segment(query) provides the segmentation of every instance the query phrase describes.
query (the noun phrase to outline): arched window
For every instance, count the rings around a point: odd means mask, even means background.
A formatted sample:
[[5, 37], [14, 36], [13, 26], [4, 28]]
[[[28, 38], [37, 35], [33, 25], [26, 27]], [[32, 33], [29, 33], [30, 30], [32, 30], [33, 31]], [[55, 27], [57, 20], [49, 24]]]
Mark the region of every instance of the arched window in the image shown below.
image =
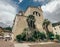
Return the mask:
[[40, 16], [40, 13], [36, 11], [35, 12], [34, 10], [33, 15]]

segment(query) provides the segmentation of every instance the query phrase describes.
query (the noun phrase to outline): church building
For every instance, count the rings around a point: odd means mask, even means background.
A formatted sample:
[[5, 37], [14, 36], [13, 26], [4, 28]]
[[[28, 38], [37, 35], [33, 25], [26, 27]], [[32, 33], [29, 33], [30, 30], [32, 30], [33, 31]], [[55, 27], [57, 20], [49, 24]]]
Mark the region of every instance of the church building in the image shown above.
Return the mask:
[[[21, 34], [23, 32], [24, 28], [28, 28], [29, 25], [32, 29], [33, 26], [33, 28], [37, 28], [38, 30], [42, 32], [45, 31], [42, 26], [44, 19], [43, 15], [43, 11], [42, 11], [41, 7], [37, 7], [31, 6], [30, 7], [29, 6], [25, 12], [21, 11], [20, 10], [18, 14], [16, 14], [16, 15], [13, 26], [13, 31], [12, 29], [13, 35], [14, 33], [13, 39], [16, 39], [16, 35]], [[35, 22], [33, 24], [32, 21], [31, 22], [30, 24], [27, 22], [28, 19], [26, 18], [30, 15], [34, 15], [33, 16], [31, 19], [35, 19]], [[32, 23], [32, 25], [30, 25], [31, 23]], [[32, 16], [30, 16], [30, 17], [31, 17]], [[33, 20], [33, 21], [34, 21], [34, 20]]]

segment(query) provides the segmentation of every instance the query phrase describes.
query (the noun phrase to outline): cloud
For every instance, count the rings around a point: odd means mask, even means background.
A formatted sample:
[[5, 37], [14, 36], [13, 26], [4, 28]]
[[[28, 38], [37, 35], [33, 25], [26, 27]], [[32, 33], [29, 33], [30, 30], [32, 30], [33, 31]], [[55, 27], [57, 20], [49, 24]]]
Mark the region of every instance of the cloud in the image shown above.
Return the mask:
[[23, 0], [18, 0], [20, 4]]
[[43, 14], [44, 12], [44, 17], [48, 19], [52, 22], [60, 22], [60, 0], [53, 0], [51, 1], [45, 5], [42, 6]]
[[35, 2], [42, 2], [40, 1], [44, 2], [46, 0], [32, 0]]
[[14, 16], [15, 18], [17, 8], [16, 7], [13, 3], [12, 5], [13, 2], [10, 0], [0, 0], [0, 22], [7, 23], [7, 21], [11, 21], [10, 24], [13, 22]]

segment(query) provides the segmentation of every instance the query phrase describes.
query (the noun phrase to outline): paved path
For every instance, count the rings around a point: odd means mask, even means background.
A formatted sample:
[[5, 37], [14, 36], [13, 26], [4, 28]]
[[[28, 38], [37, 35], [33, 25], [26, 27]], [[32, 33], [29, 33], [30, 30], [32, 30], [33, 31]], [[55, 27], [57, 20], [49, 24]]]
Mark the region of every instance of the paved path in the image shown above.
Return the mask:
[[30, 47], [34, 45], [38, 45], [45, 44], [53, 44], [55, 42], [44, 42], [40, 43], [22, 43], [14, 44], [15, 47]]
[[58, 43], [54, 43], [52, 44], [42, 44], [30, 45], [30, 47], [60, 47], [60, 44]]
[[14, 43], [14, 44], [10, 42], [6, 41], [8, 42], [1, 40], [0, 41], [0, 47], [60, 47], [60, 43], [48, 42], [36, 43]]
[[15, 47], [31, 47], [29, 45], [23, 44], [14, 44]]

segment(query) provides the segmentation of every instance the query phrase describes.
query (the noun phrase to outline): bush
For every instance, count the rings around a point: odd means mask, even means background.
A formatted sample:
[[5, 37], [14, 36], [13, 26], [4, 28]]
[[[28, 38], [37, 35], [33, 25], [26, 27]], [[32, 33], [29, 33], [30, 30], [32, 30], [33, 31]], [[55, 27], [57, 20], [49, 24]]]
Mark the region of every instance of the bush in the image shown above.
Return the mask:
[[[29, 34], [25, 34], [28, 33], [24, 31], [20, 36], [20, 34], [16, 36], [16, 38], [18, 42], [25, 41], [36, 41], [41, 39], [42, 40], [46, 39], [45, 33], [37, 31], [31, 31], [31, 33]], [[29, 38], [29, 36], [30, 36], [30, 37]]]
[[22, 39], [22, 38], [20, 34], [16, 36], [16, 39], [19, 43]]
[[46, 39], [46, 36], [44, 32], [41, 32], [43, 33], [39, 33], [41, 34], [41, 38], [39, 39], [43, 40]]
[[46, 35], [42, 32], [36, 31], [34, 31], [33, 36], [36, 40], [39, 39], [43, 40], [46, 39]]
[[60, 40], [60, 35], [56, 35], [56, 39], [59, 40]]
[[48, 37], [50, 40], [54, 40], [54, 34], [51, 32], [48, 33]]
[[22, 33], [23, 34], [20, 34], [16, 36], [16, 40], [19, 42], [24, 41], [26, 41], [26, 34]]

